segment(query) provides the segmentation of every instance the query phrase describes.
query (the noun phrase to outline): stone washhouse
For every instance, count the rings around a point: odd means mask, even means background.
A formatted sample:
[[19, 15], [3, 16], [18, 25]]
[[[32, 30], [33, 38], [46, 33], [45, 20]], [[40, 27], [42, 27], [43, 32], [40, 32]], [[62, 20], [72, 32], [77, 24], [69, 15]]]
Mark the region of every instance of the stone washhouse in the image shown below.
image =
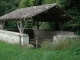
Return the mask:
[[[74, 32], [62, 31], [63, 29], [63, 24], [69, 22], [73, 20], [69, 15], [70, 14], [68, 14], [60, 7], [55, 3], [56, 4], [49, 4], [37, 6], [35, 6], [24, 8], [18, 9], [2, 16], [0, 18], [0, 40], [5, 41], [9, 43], [14, 43], [23, 45], [28, 44], [33, 44], [37, 46], [38, 46], [39, 43], [37, 42], [44, 40], [50, 40], [52, 41], [58, 39], [54, 36], [59, 36], [59, 37], [64, 35], [65, 36], [73, 36], [74, 34]], [[59, 31], [51, 31], [39, 29], [39, 27], [42, 23], [43, 22], [56, 22], [54, 23], [58, 25], [57, 29], [58, 28], [61, 30]], [[15, 21], [17, 23], [18, 29], [19, 30], [12, 30], [14, 29], [8, 30], [9, 31], [3, 29], [5, 25], [6, 20], [7, 21]], [[33, 21], [37, 27], [37, 29], [25, 29], [25, 27], [29, 21], [30, 22]]]

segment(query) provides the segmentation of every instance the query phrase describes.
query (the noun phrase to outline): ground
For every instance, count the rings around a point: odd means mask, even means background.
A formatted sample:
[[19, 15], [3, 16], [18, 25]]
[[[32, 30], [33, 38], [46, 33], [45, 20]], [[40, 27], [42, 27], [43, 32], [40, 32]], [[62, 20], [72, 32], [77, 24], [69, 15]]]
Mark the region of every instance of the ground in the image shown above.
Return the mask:
[[1, 42], [0, 40], [0, 60], [80, 60], [80, 46], [75, 47], [77, 46], [75, 46], [71, 48], [67, 49], [57, 50], [50, 50], [38, 48], [28, 48], [25, 46], [16, 45], [8, 44], [4, 42]]

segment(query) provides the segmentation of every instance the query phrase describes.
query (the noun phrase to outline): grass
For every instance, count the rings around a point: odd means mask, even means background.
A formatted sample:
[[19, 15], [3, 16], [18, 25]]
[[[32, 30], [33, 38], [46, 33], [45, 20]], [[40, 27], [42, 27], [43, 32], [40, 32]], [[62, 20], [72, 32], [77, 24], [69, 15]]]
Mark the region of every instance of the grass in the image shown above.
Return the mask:
[[48, 41], [44, 41], [41, 48], [47, 50], [60, 50], [67, 49], [71, 48], [75, 46], [77, 47], [80, 46], [80, 37], [79, 39], [77, 38], [73, 39], [69, 38], [65, 38], [67, 39], [60, 40], [59, 39], [57, 43], [55, 43]]
[[[66, 48], [65, 50], [65, 48], [61, 49], [50, 49], [46, 48], [48, 49], [36, 48], [28, 48], [25, 46], [14, 45], [5, 43], [5, 42], [0, 41], [0, 60], [80, 60], [80, 40], [77, 42], [72, 41], [71, 46], [70, 44], [70, 48]], [[49, 45], [48, 46], [49, 48]]]

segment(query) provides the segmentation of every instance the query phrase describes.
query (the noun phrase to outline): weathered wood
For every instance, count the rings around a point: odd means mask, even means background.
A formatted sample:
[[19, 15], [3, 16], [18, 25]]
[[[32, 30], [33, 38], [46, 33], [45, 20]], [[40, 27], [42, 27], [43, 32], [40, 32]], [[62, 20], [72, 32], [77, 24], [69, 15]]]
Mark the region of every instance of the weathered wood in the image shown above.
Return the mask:
[[5, 21], [0, 21], [0, 29], [3, 29], [5, 24]]
[[23, 33], [26, 25], [27, 23], [27, 21], [25, 19], [22, 21], [23, 20], [17, 21], [17, 25], [20, 33]]
[[38, 46], [38, 39], [36, 39], [36, 49]]

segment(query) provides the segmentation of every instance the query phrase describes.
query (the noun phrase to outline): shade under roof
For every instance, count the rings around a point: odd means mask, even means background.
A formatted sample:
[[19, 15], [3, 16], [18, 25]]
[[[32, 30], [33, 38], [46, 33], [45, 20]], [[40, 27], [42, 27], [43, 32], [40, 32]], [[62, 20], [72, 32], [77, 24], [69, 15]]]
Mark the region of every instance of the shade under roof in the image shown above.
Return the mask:
[[52, 21], [50, 22], [58, 20], [56, 21], [62, 21], [66, 22], [72, 20], [73, 20], [67, 13], [56, 4], [47, 4], [45, 5], [35, 6], [24, 8], [18, 9], [9, 13], [4, 15], [0, 17], [0, 20], [7, 20], [5, 21], [11, 20], [15, 20], [26, 19], [27, 20], [31, 18], [35, 21], [49, 22]]

